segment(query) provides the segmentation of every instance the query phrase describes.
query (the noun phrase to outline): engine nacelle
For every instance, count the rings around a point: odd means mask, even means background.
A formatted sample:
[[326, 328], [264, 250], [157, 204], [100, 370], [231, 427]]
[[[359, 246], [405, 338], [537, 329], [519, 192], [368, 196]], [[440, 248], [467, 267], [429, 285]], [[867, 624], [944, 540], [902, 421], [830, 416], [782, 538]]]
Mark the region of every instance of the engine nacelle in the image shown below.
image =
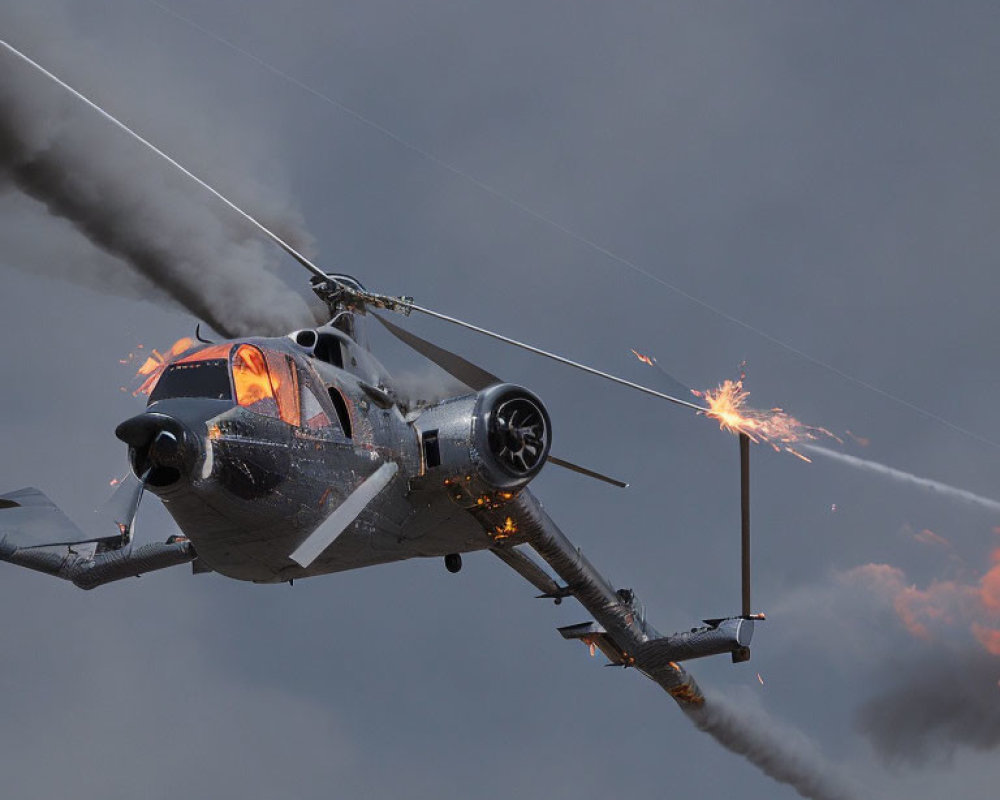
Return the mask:
[[431, 486], [439, 483], [447, 487], [453, 499], [465, 507], [502, 505], [535, 477], [547, 459], [551, 442], [551, 422], [545, 407], [535, 395], [522, 387], [504, 383], [489, 387], [476, 394], [454, 398], [426, 409], [412, 424], [420, 437], [423, 481]]

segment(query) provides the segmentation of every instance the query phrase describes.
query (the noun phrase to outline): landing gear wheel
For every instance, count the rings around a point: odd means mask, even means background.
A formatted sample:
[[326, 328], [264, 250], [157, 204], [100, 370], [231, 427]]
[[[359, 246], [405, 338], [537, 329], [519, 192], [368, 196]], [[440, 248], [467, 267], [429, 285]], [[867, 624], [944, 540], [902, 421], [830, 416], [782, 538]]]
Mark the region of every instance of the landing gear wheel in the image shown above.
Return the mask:
[[446, 568], [450, 573], [458, 573], [462, 567], [462, 559], [460, 554], [447, 554], [444, 560]]

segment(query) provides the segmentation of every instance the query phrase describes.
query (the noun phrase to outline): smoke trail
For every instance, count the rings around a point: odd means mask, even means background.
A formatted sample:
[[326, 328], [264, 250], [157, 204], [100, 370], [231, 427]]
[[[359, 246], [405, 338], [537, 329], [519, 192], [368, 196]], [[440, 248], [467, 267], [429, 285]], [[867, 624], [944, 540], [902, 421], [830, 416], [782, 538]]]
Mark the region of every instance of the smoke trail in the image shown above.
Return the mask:
[[800, 796], [814, 800], [851, 800], [861, 796], [859, 791], [848, 784], [826, 760], [812, 742], [801, 732], [774, 719], [762, 709], [735, 705], [731, 700], [711, 692], [702, 706], [682, 705], [683, 710], [697, 727], [713, 736], [723, 747], [746, 758], [771, 778], [794, 788]]
[[878, 463], [814, 445], [803, 445], [803, 448], [822, 456], [904, 483], [941, 494], [950, 498], [979, 506], [1000, 513], [1000, 502], [971, 492], [936, 481], [924, 478]]
[[[273, 254], [253, 233], [203, 197], [108, 126], [73, 104], [63, 92], [6, 53], [0, 80], [0, 188], [14, 187], [44, 204], [50, 214], [65, 219], [97, 247], [121, 259], [174, 300], [225, 335], [274, 334], [315, 322], [304, 300], [267, 269]], [[108, 276], [94, 276], [90, 279], [101, 289]], [[280, 224], [286, 233], [295, 224], [287, 219]]]

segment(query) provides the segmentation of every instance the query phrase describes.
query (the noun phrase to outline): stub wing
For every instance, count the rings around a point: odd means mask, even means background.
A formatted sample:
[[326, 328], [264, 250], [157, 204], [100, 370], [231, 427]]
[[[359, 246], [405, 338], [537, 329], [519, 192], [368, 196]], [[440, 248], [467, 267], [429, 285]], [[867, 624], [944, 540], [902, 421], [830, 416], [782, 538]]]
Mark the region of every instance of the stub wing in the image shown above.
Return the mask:
[[108, 537], [89, 538], [42, 492], [34, 488], [27, 488], [0, 496], [0, 560], [65, 579], [86, 590], [114, 581], [194, 560], [197, 556], [189, 542], [181, 540], [161, 544], [157, 543], [136, 547], [131, 544], [125, 530]]
[[[540, 597], [554, 598], [559, 603], [563, 597], [574, 596], [593, 616], [595, 620], [559, 629], [564, 638], [582, 641], [595, 653], [599, 649], [613, 665], [635, 668], [662, 687], [682, 706], [699, 706], [705, 700], [694, 678], [678, 662], [682, 660], [729, 652], [737, 661], [748, 648], [754, 621], [741, 618], [713, 620], [689, 632], [663, 636], [645, 620], [639, 603], [631, 590], [612, 586], [568, 539], [528, 490], [524, 490], [510, 503], [498, 509], [476, 509], [471, 512], [494, 539], [493, 552], [541, 591]], [[534, 551], [559, 579], [551, 577], [541, 564], [525, 552], [528, 548]]]

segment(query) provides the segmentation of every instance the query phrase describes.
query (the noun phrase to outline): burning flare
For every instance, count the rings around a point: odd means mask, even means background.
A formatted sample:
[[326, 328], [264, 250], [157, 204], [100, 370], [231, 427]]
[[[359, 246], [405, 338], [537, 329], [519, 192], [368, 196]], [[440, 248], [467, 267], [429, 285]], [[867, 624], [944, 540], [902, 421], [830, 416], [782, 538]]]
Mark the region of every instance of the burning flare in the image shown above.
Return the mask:
[[741, 371], [740, 378], [735, 381], [727, 379], [716, 388], [703, 391], [691, 390], [694, 395], [704, 400], [707, 406], [704, 415], [718, 421], [721, 429], [736, 433], [744, 433], [755, 443], [766, 442], [776, 451], [785, 451], [807, 462], [812, 461], [792, 445], [829, 438], [842, 442], [840, 438], [825, 428], [806, 425], [779, 408], [760, 410], [748, 407], [749, 392], [744, 389], [745, 371]]

